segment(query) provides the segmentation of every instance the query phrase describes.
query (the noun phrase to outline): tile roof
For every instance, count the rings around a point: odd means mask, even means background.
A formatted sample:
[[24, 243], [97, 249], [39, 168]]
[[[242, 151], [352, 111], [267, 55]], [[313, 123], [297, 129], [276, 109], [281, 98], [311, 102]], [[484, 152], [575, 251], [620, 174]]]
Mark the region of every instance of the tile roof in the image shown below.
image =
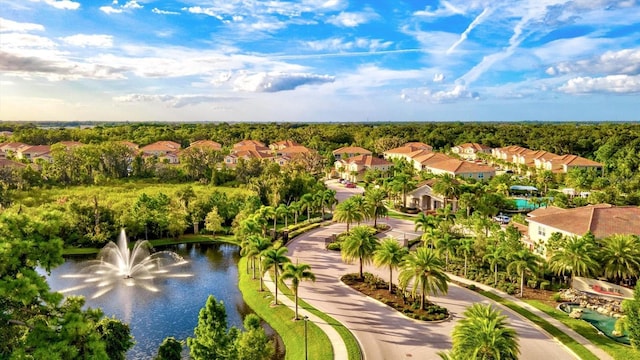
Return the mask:
[[18, 162], [6, 159], [1, 159], [0, 157], [0, 167], [4, 168], [5, 167], [15, 167], [22, 168], [26, 166], [27, 165]]
[[377, 166], [392, 165], [392, 163], [384, 159], [373, 156], [368, 154], [361, 155], [355, 156], [345, 160], [346, 163], [351, 164], [353, 163], [369, 167], [373, 166]]
[[601, 163], [588, 159], [575, 155], [565, 155], [561, 156], [558, 156], [550, 160], [553, 162], [556, 162], [564, 165], [573, 166], [604, 166]]
[[469, 148], [479, 151], [491, 149], [489, 146], [487, 146], [477, 143], [464, 143], [453, 147], [461, 148], [459, 149], [465, 149]]
[[630, 206], [622, 206], [618, 207], [607, 204], [597, 204], [599, 205], [588, 206], [572, 209], [566, 209], [560, 212], [529, 218], [529, 223], [533, 222], [545, 225], [567, 232], [581, 236], [590, 231], [594, 234], [596, 238], [604, 238], [616, 234], [625, 234], [640, 235], [640, 207]]
[[23, 154], [30, 154], [41, 155], [47, 153], [51, 151], [51, 146], [47, 145], [36, 145], [34, 146], [29, 146], [25, 148], [21, 148], [18, 152], [22, 153]]
[[14, 151], [14, 152], [22, 148], [30, 146], [30, 145], [19, 142], [10, 142], [8, 143], [0, 144], [0, 148], [4, 151]]
[[234, 143], [233, 149], [249, 145], [252, 145], [258, 147], [266, 147], [264, 143], [261, 142], [256, 140], [252, 140], [248, 139], [249, 140], [243, 140], [235, 144]]
[[180, 150], [181, 146], [177, 143], [172, 141], [158, 141], [151, 144], [145, 146], [140, 149], [144, 152], [159, 151], [163, 151], [168, 152]]
[[199, 141], [192, 142], [189, 147], [200, 148], [206, 148], [214, 150], [220, 150], [222, 147], [220, 143], [210, 140], [197, 140]]
[[311, 150], [304, 146], [298, 145], [300, 146], [291, 146], [283, 148], [279, 150], [278, 149], [278, 153], [285, 154], [307, 153], [311, 152]]
[[346, 154], [372, 154], [372, 152], [368, 150], [361, 147], [354, 146], [351, 146], [347, 147], [342, 147], [333, 151], [333, 154]]
[[480, 173], [495, 172], [494, 168], [489, 166], [477, 164], [465, 161], [454, 159], [449, 158], [449, 159], [442, 161], [432, 163], [427, 166], [429, 167], [438, 169], [456, 174], [475, 173]]
[[291, 147], [303, 146], [302, 145], [292, 140], [284, 140], [282, 141], [275, 142], [269, 145], [270, 148], [281, 149]]

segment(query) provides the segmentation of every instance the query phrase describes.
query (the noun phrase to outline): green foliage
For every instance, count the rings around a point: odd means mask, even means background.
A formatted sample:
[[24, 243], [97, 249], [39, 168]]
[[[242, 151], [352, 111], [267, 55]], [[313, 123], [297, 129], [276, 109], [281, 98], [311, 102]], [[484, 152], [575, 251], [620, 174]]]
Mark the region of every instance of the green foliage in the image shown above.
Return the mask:
[[636, 350], [640, 350], [640, 286], [637, 285], [634, 291], [634, 295], [633, 299], [623, 301], [623, 309], [627, 317], [626, 326], [631, 344]]
[[182, 342], [177, 340], [173, 337], [168, 337], [163, 340], [158, 350], [158, 353], [154, 360], [181, 360], [181, 355], [183, 346]]
[[106, 345], [106, 349], [109, 359], [114, 360], [124, 360], [126, 352], [135, 344], [132, 340], [129, 326], [114, 318], [103, 318], [98, 323], [96, 327], [97, 332], [100, 334], [102, 339]]
[[272, 358], [275, 352], [274, 345], [268, 338], [260, 324], [260, 318], [254, 314], [248, 314], [244, 320], [244, 325], [245, 331], [239, 334], [235, 341], [235, 345], [238, 360], [268, 360]]
[[360, 276], [363, 277], [363, 265], [368, 263], [372, 260], [373, 254], [378, 244], [378, 240], [375, 236], [376, 230], [369, 226], [356, 226], [346, 237], [341, 247], [341, 252], [342, 258], [348, 261], [358, 260], [359, 262]]
[[226, 310], [222, 301], [218, 302], [214, 296], [210, 295], [207, 300], [205, 306], [200, 310], [197, 327], [194, 330], [194, 336], [187, 339], [187, 343], [190, 349], [190, 354], [193, 359], [197, 360], [220, 359], [235, 359], [236, 353], [234, 343], [238, 335], [238, 331], [235, 327], [228, 330]]
[[424, 247], [420, 247], [415, 251], [409, 253], [405, 258], [402, 264], [399, 276], [400, 287], [406, 289], [409, 283], [413, 281], [412, 292], [414, 297], [420, 291], [421, 300], [420, 305], [421, 310], [425, 308], [425, 302], [427, 294], [447, 294], [449, 277], [445, 274], [442, 262], [433, 250]]

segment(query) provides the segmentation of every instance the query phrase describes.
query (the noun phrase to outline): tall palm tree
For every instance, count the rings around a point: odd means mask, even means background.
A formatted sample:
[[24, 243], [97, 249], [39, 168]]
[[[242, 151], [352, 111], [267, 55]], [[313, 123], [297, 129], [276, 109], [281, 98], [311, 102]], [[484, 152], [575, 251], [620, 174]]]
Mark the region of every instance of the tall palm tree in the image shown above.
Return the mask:
[[[252, 279], [256, 279], [256, 269], [255, 260], [258, 260], [259, 273], [262, 274], [262, 256], [263, 252], [273, 247], [273, 243], [269, 238], [262, 236], [256, 235], [252, 235], [249, 240], [250, 242], [248, 254], [252, 260], [252, 268], [253, 270]], [[260, 291], [263, 291], [263, 279], [261, 274], [260, 279]]]
[[498, 282], [498, 266], [503, 265], [506, 261], [506, 256], [504, 248], [500, 246], [488, 246], [487, 251], [483, 257], [483, 261], [487, 261], [494, 270], [494, 286], [496, 286]]
[[433, 250], [424, 247], [420, 247], [415, 251], [410, 253], [405, 258], [402, 264], [402, 269], [399, 275], [399, 281], [402, 288], [406, 289], [410, 282], [413, 281], [412, 290], [414, 297], [419, 289], [421, 298], [420, 309], [425, 309], [425, 302], [427, 294], [431, 294], [436, 295], [440, 293], [445, 294], [448, 292], [448, 283], [449, 279], [443, 269], [442, 262]]
[[400, 245], [396, 239], [390, 237], [381, 241], [378, 247], [374, 252], [373, 256], [374, 264], [377, 266], [389, 266], [389, 292], [392, 293], [393, 269], [398, 267], [407, 253], [409, 253], [407, 249]]
[[582, 238], [574, 236], [568, 239], [562, 248], [555, 251], [549, 260], [550, 269], [560, 275], [569, 272], [571, 277], [571, 283], [572, 285], [574, 276], [584, 276], [593, 274], [597, 274], [600, 266], [596, 258], [596, 249], [593, 243]]
[[457, 182], [453, 176], [449, 174], [444, 174], [438, 178], [438, 179], [434, 184], [433, 189], [434, 193], [441, 195], [443, 198], [443, 207], [446, 207], [449, 199], [453, 199], [457, 196], [459, 191]]
[[289, 211], [293, 213], [294, 217], [294, 225], [297, 225], [299, 213], [301, 210], [301, 203], [299, 202], [294, 201], [289, 204]]
[[263, 267], [263, 271], [267, 271], [273, 268], [275, 276], [274, 282], [275, 286], [275, 300], [274, 304], [277, 305], [278, 303], [277, 297], [278, 289], [278, 276], [279, 270], [282, 270], [282, 266], [287, 263], [290, 263], [290, 259], [286, 255], [289, 250], [285, 247], [279, 247], [278, 249], [272, 248], [266, 250], [262, 253], [263, 261], [262, 260]]
[[333, 207], [333, 205], [337, 204], [338, 201], [336, 197], [336, 191], [332, 189], [325, 189], [323, 195], [323, 204], [331, 211]]
[[519, 347], [517, 334], [515, 330], [507, 326], [507, 316], [503, 315], [497, 310], [490, 305], [475, 303], [464, 312], [465, 317], [458, 322], [452, 333], [453, 346], [452, 351], [452, 358], [457, 359], [472, 359], [495, 360], [499, 359], [512, 360], [517, 359], [520, 352]]
[[435, 246], [436, 246], [436, 250], [440, 256], [445, 255], [445, 270], [449, 271], [448, 270], [449, 261], [450, 257], [454, 256], [456, 252], [459, 243], [457, 239], [452, 236], [448, 233], [444, 233], [442, 237], [437, 240]]
[[[290, 214], [290, 212], [288, 206], [284, 204], [280, 204], [275, 210], [276, 217], [281, 217], [284, 221], [284, 228], [286, 229], [288, 226], [288, 218]], [[275, 232], [275, 227], [274, 230]]]
[[422, 212], [417, 216], [414, 221], [415, 227], [414, 226], [414, 231], [422, 230], [424, 232], [428, 229], [432, 229], [437, 227], [438, 223], [438, 219], [435, 217], [431, 215], [426, 215], [426, 214]]
[[629, 235], [613, 235], [603, 241], [604, 245], [601, 250], [601, 263], [606, 277], [614, 279], [618, 282], [629, 277], [637, 277], [640, 273], [640, 240], [637, 236]]
[[341, 249], [341, 254], [343, 259], [350, 261], [357, 259], [359, 260], [359, 273], [360, 279], [363, 279], [363, 264], [370, 262], [378, 245], [378, 238], [375, 237], [375, 229], [369, 226], [357, 226], [348, 234], [343, 243]]
[[388, 211], [387, 207], [385, 206], [384, 201], [386, 194], [384, 190], [374, 188], [366, 192], [365, 199], [367, 206], [371, 211], [371, 214], [374, 219], [374, 227], [377, 227], [377, 218], [387, 215]]
[[464, 258], [464, 276], [466, 279], [467, 275], [468, 263], [468, 257], [472, 255], [474, 251], [474, 240], [470, 238], [461, 239], [456, 250], [458, 254], [462, 255]]
[[311, 215], [311, 211], [313, 207], [313, 201], [314, 203], [313, 195], [308, 193], [301, 196], [300, 201], [301, 206], [301, 210], [306, 210], [307, 214], [307, 223], [310, 219]]
[[507, 267], [507, 273], [516, 272], [520, 277], [520, 297], [522, 297], [523, 293], [525, 276], [527, 272], [534, 272], [538, 269], [541, 260], [539, 256], [538, 256], [526, 249], [522, 249], [517, 252], [512, 254], [511, 257], [510, 262]]
[[361, 221], [363, 218], [361, 213], [360, 213], [356, 203], [352, 199], [352, 197], [337, 205], [337, 206], [334, 212], [334, 220], [340, 222], [344, 222], [347, 224], [347, 228], [346, 232], [349, 233], [350, 231], [350, 224], [355, 221]]
[[298, 313], [298, 288], [301, 281], [308, 280], [315, 282], [316, 278], [309, 265], [304, 263], [300, 264], [287, 263], [284, 268], [281, 278], [282, 280], [286, 280], [291, 279], [292, 286], [294, 291], [295, 301], [295, 320], [299, 320]]
[[352, 196], [349, 200], [353, 202], [354, 203], [357, 210], [360, 215], [358, 220], [356, 220], [359, 226], [360, 222], [360, 221], [364, 221], [369, 219], [370, 217], [371, 211], [366, 201], [364, 196], [360, 195], [355, 195], [357, 196]]

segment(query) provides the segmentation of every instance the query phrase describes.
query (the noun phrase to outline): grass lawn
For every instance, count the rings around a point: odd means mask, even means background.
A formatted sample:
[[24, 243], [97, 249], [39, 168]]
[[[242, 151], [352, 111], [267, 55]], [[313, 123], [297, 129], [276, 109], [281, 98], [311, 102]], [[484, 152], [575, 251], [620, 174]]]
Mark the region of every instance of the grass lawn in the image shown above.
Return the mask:
[[539, 326], [562, 343], [569, 348], [583, 360], [598, 360], [598, 358], [586, 348], [575, 340], [540, 317], [521, 307], [510, 301], [504, 299], [490, 292], [480, 290], [479, 293], [505, 306], [523, 316], [534, 323]]
[[[153, 240], [149, 240], [152, 246], [163, 246], [177, 244], [200, 243], [226, 243], [237, 244], [237, 242], [233, 235], [216, 235], [215, 238], [209, 235], [184, 235], [177, 239], [171, 238], [166, 238]], [[86, 255], [97, 254], [102, 248], [63, 248], [63, 255]], [[132, 248], [134, 243], [129, 243], [130, 248]]]
[[636, 359], [640, 358], [640, 351], [635, 350], [631, 347], [614, 341], [605, 336], [599, 335], [597, 330], [588, 323], [582, 320], [570, 318], [566, 313], [549, 306], [539, 301], [533, 300], [524, 300], [529, 304], [548, 314], [548, 315], [561, 322], [589, 340], [595, 345], [605, 351], [616, 359], [624, 360], [631, 359]]
[[[339, 322], [328, 315], [314, 308], [303, 300], [302, 299], [298, 299], [300, 309], [304, 309], [319, 317], [332, 326], [340, 335], [345, 343], [347, 350], [349, 360], [358, 360], [362, 359], [362, 355], [361, 350], [357, 341], [353, 334]], [[289, 289], [282, 281], [279, 286], [279, 290], [288, 297], [294, 301], [296, 300], [292, 289]], [[299, 285], [304, 287], [304, 284]]]
[[[287, 307], [282, 305], [271, 307], [273, 296], [270, 292], [266, 290], [262, 292], [259, 291], [259, 280], [251, 280], [251, 274], [246, 274], [246, 258], [242, 258], [238, 264], [239, 282], [239, 287], [243, 295], [245, 302], [251, 307], [253, 311], [265, 321], [279, 334], [283, 341], [286, 349], [286, 359], [291, 360], [295, 360], [304, 359], [304, 321], [293, 321], [295, 313]], [[314, 341], [308, 341], [308, 353], [313, 360], [333, 360], [333, 350], [329, 339], [321, 329], [311, 322], [307, 322], [308, 338]]]

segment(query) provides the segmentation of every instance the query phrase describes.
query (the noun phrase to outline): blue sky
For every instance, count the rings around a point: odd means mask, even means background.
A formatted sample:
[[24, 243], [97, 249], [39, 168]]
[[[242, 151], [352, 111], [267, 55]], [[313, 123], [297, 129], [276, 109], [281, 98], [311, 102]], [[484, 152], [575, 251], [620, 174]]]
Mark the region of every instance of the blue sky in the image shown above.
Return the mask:
[[0, 120], [191, 121], [359, 121], [640, 121], [640, 5], [637, 0], [516, 0], [382, 1], [310, 0], [295, 1], [217, 0], [152, 1], [4, 0], [0, 12]]

